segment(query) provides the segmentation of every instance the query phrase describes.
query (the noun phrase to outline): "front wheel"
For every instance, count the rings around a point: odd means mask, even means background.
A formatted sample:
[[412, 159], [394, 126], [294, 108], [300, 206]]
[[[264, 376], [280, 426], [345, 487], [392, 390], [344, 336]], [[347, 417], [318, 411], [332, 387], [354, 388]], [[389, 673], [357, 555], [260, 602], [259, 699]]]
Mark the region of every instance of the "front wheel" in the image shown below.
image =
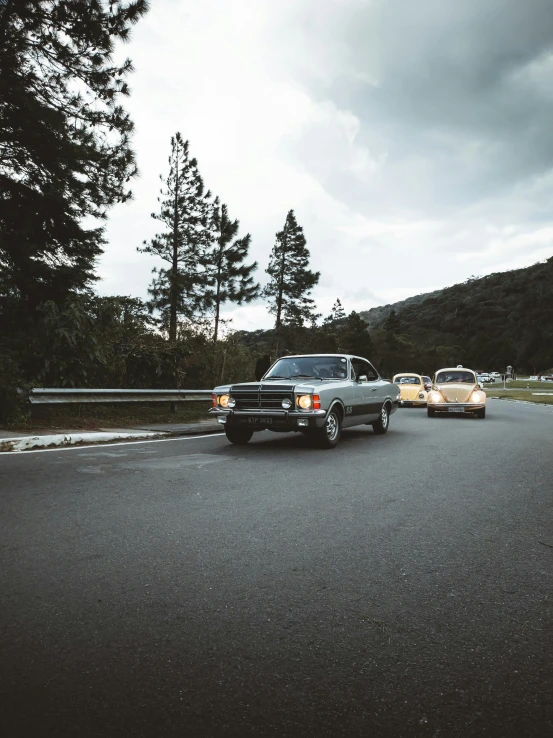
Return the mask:
[[486, 408], [484, 408], [477, 410], [476, 413], [477, 418], [482, 419], [484, 419], [486, 415]]
[[383, 434], [387, 433], [389, 425], [389, 409], [387, 404], [384, 404], [380, 414], [379, 419], [372, 424], [373, 429], [375, 434]]
[[337, 444], [340, 438], [342, 429], [341, 424], [341, 415], [336, 409], [331, 409], [327, 416], [324, 426], [310, 431], [310, 435], [317, 447], [327, 449], [334, 448]]
[[434, 408], [428, 407], [427, 408], [427, 416], [430, 417], [435, 417], [436, 412]]
[[225, 433], [228, 440], [232, 443], [238, 445], [244, 445], [248, 443], [251, 439], [253, 435], [253, 431], [246, 428], [238, 428], [230, 426], [226, 426], [225, 429]]

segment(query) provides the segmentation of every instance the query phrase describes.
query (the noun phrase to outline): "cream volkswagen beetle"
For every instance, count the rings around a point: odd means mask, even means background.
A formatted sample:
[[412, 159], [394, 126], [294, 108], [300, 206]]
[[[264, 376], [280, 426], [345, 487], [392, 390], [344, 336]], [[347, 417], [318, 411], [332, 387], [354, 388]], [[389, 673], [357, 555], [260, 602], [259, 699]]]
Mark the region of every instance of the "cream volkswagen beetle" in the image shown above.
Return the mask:
[[455, 368], [445, 368], [437, 371], [434, 376], [431, 390], [428, 394], [427, 415], [432, 418], [438, 413], [445, 413], [472, 414], [479, 418], [485, 418], [486, 410], [486, 394], [480, 388], [475, 372], [460, 366]]
[[400, 391], [400, 407], [423, 407], [427, 405], [427, 392], [425, 388], [423, 379], [421, 375], [410, 373], [403, 373], [394, 375], [392, 382], [398, 386]]

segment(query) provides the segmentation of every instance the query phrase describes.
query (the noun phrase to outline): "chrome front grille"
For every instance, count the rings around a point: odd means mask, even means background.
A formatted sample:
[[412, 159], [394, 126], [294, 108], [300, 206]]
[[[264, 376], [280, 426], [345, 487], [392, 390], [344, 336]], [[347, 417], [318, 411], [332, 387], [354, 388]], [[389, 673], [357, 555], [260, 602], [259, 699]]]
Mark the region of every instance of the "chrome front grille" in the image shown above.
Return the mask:
[[288, 392], [262, 391], [257, 392], [236, 390], [231, 390], [231, 393], [236, 402], [235, 409], [239, 410], [256, 409], [276, 410], [277, 409], [282, 410], [282, 402], [286, 397], [290, 400], [293, 406], [294, 399], [293, 392], [289, 391]]

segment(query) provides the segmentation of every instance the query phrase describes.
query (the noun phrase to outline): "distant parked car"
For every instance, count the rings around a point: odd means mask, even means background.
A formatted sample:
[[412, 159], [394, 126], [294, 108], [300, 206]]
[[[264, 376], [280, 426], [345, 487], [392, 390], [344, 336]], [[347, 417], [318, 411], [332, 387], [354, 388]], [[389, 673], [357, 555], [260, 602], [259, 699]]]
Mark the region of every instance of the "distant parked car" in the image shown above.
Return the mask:
[[498, 372], [495, 371], [490, 373], [490, 377], [493, 377], [495, 381], [501, 379], [501, 374]]
[[412, 407], [416, 406], [423, 407], [427, 405], [427, 392], [424, 386], [423, 380], [420, 375], [408, 373], [397, 374], [393, 378], [393, 383], [398, 386], [400, 391], [399, 402], [399, 407]]
[[458, 367], [441, 369], [434, 376], [432, 389], [428, 396], [427, 415], [432, 418], [438, 413], [449, 413], [472, 414], [479, 418], [485, 418], [486, 410], [486, 395], [480, 387], [475, 372], [468, 369]]

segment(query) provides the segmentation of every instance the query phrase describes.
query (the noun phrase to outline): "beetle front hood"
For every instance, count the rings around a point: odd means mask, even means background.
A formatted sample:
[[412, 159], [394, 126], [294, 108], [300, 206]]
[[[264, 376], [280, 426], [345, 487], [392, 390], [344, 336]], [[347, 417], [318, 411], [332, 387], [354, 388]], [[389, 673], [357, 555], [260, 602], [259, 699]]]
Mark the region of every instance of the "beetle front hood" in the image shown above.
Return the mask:
[[464, 403], [468, 401], [474, 390], [479, 388], [475, 385], [471, 385], [464, 383], [450, 383], [448, 384], [440, 384], [436, 385], [437, 391], [441, 393], [445, 401], [453, 403], [458, 402]]
[[399, 385], [400, 395], [401, 399], [408, 401], [414, 401], [420, 399], [419, 394], [424, 392], [424, 387], [421, 385]]

